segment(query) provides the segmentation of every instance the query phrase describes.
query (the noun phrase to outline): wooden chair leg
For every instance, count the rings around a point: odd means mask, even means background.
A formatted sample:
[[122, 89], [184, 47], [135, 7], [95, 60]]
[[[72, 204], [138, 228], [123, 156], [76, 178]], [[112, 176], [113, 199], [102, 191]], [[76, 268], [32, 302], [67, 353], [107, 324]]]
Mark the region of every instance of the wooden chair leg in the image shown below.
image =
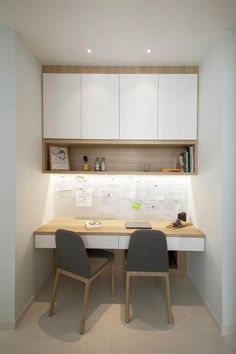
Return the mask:
[[129, 304], [130, 288], [130, 276], [126, 271], [125, 279], [126, 279], [125, 296], [125, 321], [128, 322], [129, 322]]
[[171, 308], [171, 304], [170, 291], [170, 286], [169, 275], [167, 275], [166, 277], [165, 275], [166, 291], [166, 296], [167, 308], [168, 322], [171, 323], [173, 322], [173, 316]]
[[80, 334], [83, 334], [85, 329], [85, 324], [87, 312], [88, 304], [89, 293], [90, 287], [90, 282], [88, 281], [86, 281], [84, 289], [84, 292], [83, 303], [81, 316], [80, 329]]
[[50, 304], [49, 311], [49, 316], [51, 317], [53, 314], [55, 301], [57, 290], [59, 277], [59, 273], [57, 269], [56, 272], [54, 280], [53, 289], [52, 291]]
[[113, 298], [115, 295], [115, 267], [114, 258], [113, 261], [111, 263], [111, 271], [112, 273], [111, 278], [112, 276], [111, 283], [111, 288]]

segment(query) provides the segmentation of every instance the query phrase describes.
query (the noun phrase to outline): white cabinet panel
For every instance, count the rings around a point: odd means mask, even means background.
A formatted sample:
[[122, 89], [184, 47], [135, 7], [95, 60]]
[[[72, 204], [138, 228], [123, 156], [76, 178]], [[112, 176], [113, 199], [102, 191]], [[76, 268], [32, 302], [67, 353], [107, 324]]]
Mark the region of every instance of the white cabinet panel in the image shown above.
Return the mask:
[[82, 139], [119, 139], [119, 74], [82, 74]]
[[84, 244], [86, 248], [99, 248], [114, 249], [118, 249], [118, 236], [110, 235], [83, 235], [81, 236], [84, 242]]
[[43, 116], [44, 138], [50, 138], [81, 139], [81, 80], [80, 74], [43, 74]]
[[120, 139], [138, 139], [153, 140], [157, 139], [157, 115], [158, 93], [158, 75], [148, 74], [122, 74], [120, 77]]
[[193, 140], [197, 139], [197, 74], [161, 74], [159, 77], [159, 99], [158, 122], [158, 140]]

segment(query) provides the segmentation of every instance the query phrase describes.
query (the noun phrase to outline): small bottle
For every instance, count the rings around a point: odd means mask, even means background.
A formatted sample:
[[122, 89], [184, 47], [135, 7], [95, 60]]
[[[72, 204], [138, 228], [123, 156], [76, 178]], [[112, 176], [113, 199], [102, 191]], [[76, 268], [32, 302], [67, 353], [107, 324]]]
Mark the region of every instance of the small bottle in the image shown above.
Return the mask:
[[104, 157], [102, 157], [101, 162], [101, 168], [100, 166], [101, 171], [104, 171], [102, 172], [106, 171], [106, 161]]
[[146, 164], [145, 167], [145, 172], [149, 172], [149, 164]]
[[95, 162], [94, 166], [94, 170], [96, 171], [100, 171], [100, 162], [98, 157], [97, 156]]
[[88, 156], [84, 155], [83, 158], [83, 163], [84, 161], [83, 166], [83, 171], [89, 171]]

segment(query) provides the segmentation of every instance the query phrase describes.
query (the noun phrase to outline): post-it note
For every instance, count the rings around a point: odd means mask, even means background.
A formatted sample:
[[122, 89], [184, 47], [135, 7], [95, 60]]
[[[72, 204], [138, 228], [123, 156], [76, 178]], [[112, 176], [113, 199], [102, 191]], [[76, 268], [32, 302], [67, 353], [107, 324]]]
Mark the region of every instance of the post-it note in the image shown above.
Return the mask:
[[132, 203], [132, 207], [133, 209], [140, 210], [141, 208], [141, 203], [136, 201]]

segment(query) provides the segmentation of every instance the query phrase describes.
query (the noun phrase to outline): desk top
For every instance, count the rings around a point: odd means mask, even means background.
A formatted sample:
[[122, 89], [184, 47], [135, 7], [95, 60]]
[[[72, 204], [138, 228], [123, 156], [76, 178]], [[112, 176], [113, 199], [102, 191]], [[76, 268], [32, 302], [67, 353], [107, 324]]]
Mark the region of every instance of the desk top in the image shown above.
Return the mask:
[[[81, 234], [92, 235], [116, 235], [120, 236], [131, 235], [136, 229], [126, 229], [125, 224], [126, 221], [141, 221], [139, 220], [133, 220], [101, 219], [102, 227], [98, 228], [87, 229], [85, 225], [85, 219], [67, 218], [59, 218], [50, 220], [47, 224], [41, 226], [41, 227], [34, 231], [34, 234], [41, 235], [55, 234], [57, 229], [64, 229], [74, 231]], [[175, 229], [165, 228], [171, 221], [157, 221], [143, 220], [151, 223], [153, 229], [160, 230], [168, 236], [173, 237], [189, 237], [204, 238], [205, 236], [200, 230], [193, 226], [188, 226], [183, 228]]]

